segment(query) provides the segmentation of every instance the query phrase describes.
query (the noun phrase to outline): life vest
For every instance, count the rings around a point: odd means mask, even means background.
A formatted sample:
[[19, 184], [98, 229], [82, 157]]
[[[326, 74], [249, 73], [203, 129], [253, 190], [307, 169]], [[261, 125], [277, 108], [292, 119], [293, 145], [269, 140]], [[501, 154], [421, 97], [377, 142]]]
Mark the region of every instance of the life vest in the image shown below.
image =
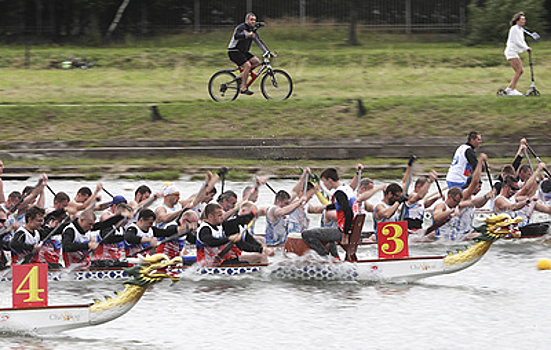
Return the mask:
[[[72, 252], [63, 252], [63, 258], [66, 268], [73, 264], [80, 264], [82, 269], [86, 269], [90, 266], [91, 258], [89, 254], [82, 262], [78, 262], [88, 253], [88, 249], [80, 251]], [[73, 221], [64, 229], [63, 233], [64, 232], [69, 229], [73, 229], [74, 233], [73, 243], [86, 243], [90, 242], [90, 237], [87, 233], [82, 234]]]
[[[23, 233], [25, 238], [25, 244], [31, 245], [35, 245], [40, 243], [40, 235], [38, 231], [30, 232], [23, 226], [18, 229], [14, 235], [18, 233]], [[12, 264], [16, 263], [23, 260], [28, 253], [32, 252], [30, 251], [17, 252], [12, 250]], [[34, 254], [32, 258], [29, 263], [38, 263], [38, 254]]]
[[[103, 242], [99, 245], [97, 250], [93, 254], [93, 259], [94, 261], [98, 260], [117, 259], [117, 260], [121, 259], [121, 251], [124, 247], [123, 241], [115, 243], [103, 243]], [[123, 227], [119, 227], [111, 234], [113, 235], [121, 236], [125, 233]], [[110, 228], [115, 230], [115, 224]]]
[[[158, 245], [156, 249], [156, 253], [163, 254], [167, 255], [170, 259], [180, 256], [180, 254], [182, 246], [181, 242], [177, 239], [167, 242], [163, 242]], [[167, 229], [171, 226], [176, 225], [177, 227], [177, 222], [173, 221], [173, 222], [167, 224], [165, 227]]]
[[[201, 241], [201, 232], [203, 228], [210, 230], [214, 238], [222, 238], [226, 236], [222, 229], [222, 226], [215, 227], [204, 221], [199, 227], [197, 231], [198, 232], [196, 245], [197, 247], [197, 261], [202, 263], [205, 266], [218, 266], [219, 264], [216, 258], [225, 247], [229, 243], [218, 246], [212, 247], [207, 245]], [[232, 249], [221, 259], [220, 263], [226, 260], [236, 258], [241, 255], [241, 251], [237, 247], [232, 247]]]
[[[140, 250], [150, 246], [150, 244], [148, 243], [142, 243], [137, 245], [129, 244], [129, 243], [125, 241], [125, 252], [126, 256], [130, 256], [133, 255]], [[134, 228], [136, 229], [137, 233], [136, 235], [139, 237], [143, 237], [150, 238], [154, 237], [153, 231], [154, 230], [150, 229], [146, 232], [141, 230], [139, 226], [135, 223], [133, 223], [129, 225], [127, 229]]]
[[446, 177], [446, 181], [451, 182], [461, 183], [465, 183], [467, 179], [471, 174], [472, 171], [471, 166], [467, 159], [465, 155], [467, 149], [472, 148], [472, 146], [468, 144], [463, 144], [456, 149], [454, 156]]

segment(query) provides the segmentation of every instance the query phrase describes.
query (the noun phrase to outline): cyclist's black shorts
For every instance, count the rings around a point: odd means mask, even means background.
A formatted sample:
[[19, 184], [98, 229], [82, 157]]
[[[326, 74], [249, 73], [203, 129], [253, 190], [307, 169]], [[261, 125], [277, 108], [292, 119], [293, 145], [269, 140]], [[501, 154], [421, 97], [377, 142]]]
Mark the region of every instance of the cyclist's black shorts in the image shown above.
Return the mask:
[[228, 55], [231, 61], [232, 61], [238, 65], [239, 66], [241, 66], [246, 62], [248, 61], [255, 56], [250, 53], [251, 52], [233, 51], [228, 51]]

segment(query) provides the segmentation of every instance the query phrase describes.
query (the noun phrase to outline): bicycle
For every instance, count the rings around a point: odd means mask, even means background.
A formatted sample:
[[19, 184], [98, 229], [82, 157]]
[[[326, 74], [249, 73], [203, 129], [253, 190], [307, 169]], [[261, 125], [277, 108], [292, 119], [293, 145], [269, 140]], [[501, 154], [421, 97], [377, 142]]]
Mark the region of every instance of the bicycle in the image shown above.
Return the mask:
[[[289, 74], [281, 69], [273, 69], [270, 63], [270, 58], [272, 55], [269, 51], [262, 55], [263, 61], [259, 66], [258, 72], [250, 71], [250, 78], [247, 83], [247, 87], [254, 83], [259, 76], [263, 75], [260, 84], [262, 94], [267, 99], [280, 101], [289, 98], [293, 90], [293, 83]], [[229, 102], [235, 100], [240, 92], [241, 80], [241, 74], [235, 75], [236, 71], [242, 72], [241, 68], [238, 67], [233, 69], [224, 69], [217, 72], [210, 78], [208, 88], [211, 98], [217, 102]]]

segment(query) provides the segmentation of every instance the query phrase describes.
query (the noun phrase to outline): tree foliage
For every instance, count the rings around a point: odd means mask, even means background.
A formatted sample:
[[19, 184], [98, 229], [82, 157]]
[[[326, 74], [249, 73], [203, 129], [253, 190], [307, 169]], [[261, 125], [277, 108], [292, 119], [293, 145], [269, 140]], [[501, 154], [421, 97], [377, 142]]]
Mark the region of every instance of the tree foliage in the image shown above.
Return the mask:
[[510, 27], [509, 23], [514, 14], [523, 11], [526, 15], [527, 23], [525, 28], [531, 32], [537, 31], [541, 33], [544, 31], [546, 11], [544, 4], [545, 0], [488, 0], [484, 1], [472, 1], [468, 6], [467, 42], [472, 45], [484, 43], [500, 42], [504, 43], [507, 39], [508, 33]]

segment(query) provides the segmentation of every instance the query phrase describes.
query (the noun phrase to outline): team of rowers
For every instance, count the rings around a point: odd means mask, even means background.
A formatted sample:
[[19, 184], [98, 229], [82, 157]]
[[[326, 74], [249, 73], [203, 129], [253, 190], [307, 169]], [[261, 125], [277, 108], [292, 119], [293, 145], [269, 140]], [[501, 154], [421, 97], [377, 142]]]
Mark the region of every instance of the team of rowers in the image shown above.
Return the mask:
[[[327, 168], [318, 176], [306, 168], [290, 192], [284, 190], [276, 191], [263, 178], [256, 178], [254, 185], [245, 187], [240, 200], [233, 190], [223, 191], [215, 201], [217, 183], [225, 174], [225, 167], [216, 174], [208, 172], [200, 190], [188, 198], [180, 199], [180, 189], [173, 183], [165, 183], [159, 193], [154, 193], [146, 184], [137, 187], [133, 201], [118, 195], [105, 203], [99, 203], [101, 190], [107, 192], [99, 183], [94, 192], [88, 187], [80, 188], [72, 200], [64, 191], [55, 194], [52, 208], [46, 209], [44, 191], [49, 188], [47, 176], [43, 175], [35, 186], [27, 186], [22, 192], [14, 191], [4, 198], [3, 185], [0, 179], [0, 221], [1, 265], [43, 262], [54, 268], [86, 269], [92, 267], [117, 267], [129, 265], [124, 258], [155, 252], [173, 257], [186, 254], [186, 243], [196, 245], [196, 261], [207, 266], [246, 264], [266, 264], [274, 253], [273, 246], [284, 244], [288, 237], [300, 238], [317, 254], [340, 260], [336, 244], [351, 234], [355, 217], [360, 213], [373, 215], [374, 233], [369, 239], [377, 240], [377, 223], [407, 220], [410, 240], [429, 241], [438, 239], [465, 240], [477, 234], [473, 229], [475, 210], [488, 204], [494, 213], [507, 213], [513, 217], [522, 216], [524, 225], [529, 224], [533, 211], [551, 214], [551, 207], [546, 202], [551, 199], [551, 181], [539, 175], [547, 170], [541, 161], [534, 171], [530, 164], [521, 164], [526, 155], [527, 140], [522, 139], [514, 161], [503, 168], [498, 180], [487, 193], [481, 194], [482, 174], [488, 158], [485, 154], [475, 155], [482, 142], [480, 134], [471, 132], [466, 143], [458, 147], [447, 175], [447, 196], [443, 193], [438, 182], [438, 174], [433, 170], [426, 176], [419, 176], [409, 194], [415, 156], [410, 157], [402, 182], [375, 187], [373, 181], [362, 177], [363, 165], [357, 164], [357, 173], [349, 184], [343, 182], [335, 168]], [[264, 184], [276, 194], [273, 204], [268, 207], [256, 206], [260, 188]], [[255, 222], [260, 215], [266, 218], [266, 230], [262, 233], [254, 232]], [[310, 227], [308, 213], [322, 214], [321, 224], [317, 227]], [[432, 209], [434, 225], [423, 227], [425, 212]], [[438, 185], [438, 195], [426, 196], [433, 182]], [[369, 199], [382, 190], [382, 199], [374, 203]], [[318, 197], [320, 204], [309, 203], [314, 195]], [[156, 201], [160, 202], [154, 210], [150, 209]]]

